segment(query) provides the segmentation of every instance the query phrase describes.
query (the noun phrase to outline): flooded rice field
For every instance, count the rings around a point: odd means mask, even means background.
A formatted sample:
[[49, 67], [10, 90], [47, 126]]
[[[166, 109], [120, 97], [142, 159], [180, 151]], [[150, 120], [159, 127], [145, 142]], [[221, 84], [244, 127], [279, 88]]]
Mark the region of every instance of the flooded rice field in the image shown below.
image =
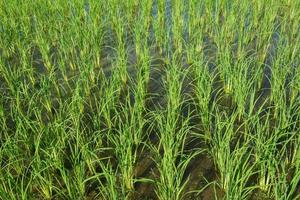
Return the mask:
[[300, 94], [300, 2], [287, 0], [247, 1], [142, 0], [74, 1], [12, 1], [0, 2], [0, 162], [0, 199], [94, 199], [117, 200], [122, 199], [197, 200], [211, 200], [215, 199], [238, 200], [246, 199], [255, 200], [289, 200], [300, 199]]

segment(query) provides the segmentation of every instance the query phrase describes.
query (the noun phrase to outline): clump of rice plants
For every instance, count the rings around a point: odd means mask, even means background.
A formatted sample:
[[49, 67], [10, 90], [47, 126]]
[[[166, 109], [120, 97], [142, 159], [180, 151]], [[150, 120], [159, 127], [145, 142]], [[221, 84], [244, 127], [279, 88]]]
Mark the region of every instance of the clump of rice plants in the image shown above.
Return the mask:
[[51, 1], [11, 0], [0, 2], [0, 199], [109, 199], [114, 200], [157, 199], [161, 200], [186, 199], [264, 199], [287, 200], [300, 199], [300, 50], [300, 1], [284, 0], [249, 1], [149, 0], [114, 0], [100, 1], [96, 0], [72, 1], [57, 0]]

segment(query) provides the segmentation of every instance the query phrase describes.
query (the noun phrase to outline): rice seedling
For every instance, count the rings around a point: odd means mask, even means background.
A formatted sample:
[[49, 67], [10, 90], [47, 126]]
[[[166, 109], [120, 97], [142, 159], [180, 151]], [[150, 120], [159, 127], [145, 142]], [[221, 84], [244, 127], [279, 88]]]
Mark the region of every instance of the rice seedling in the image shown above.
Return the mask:
[[[176, 163], [177, 156], [181, 156], [180, 151], [182, 151], [182, 144], [186, 135], [186, 130], [181, 130], [177, 131], [176, 128], [179, 119], [178, 115], [180, 108], [181, 100], [180, 102], [181, 97], [179, 91], [181, 91], [181, 84], [179, 80], [179, 74], [178, 70], [177, 65], [169, 65], [170, 69], [169, 73], [166, 78], [167, 102], [167, 107], [165, 113], [161, 115], [158, 111], [154, 115], [154, 119], [158, 125], [159, 137], [159, 143], [158, 147], [152, 147], [158, 157], [157, 164], [160, 175], [158, 181], [157, 180], [156, 192], [159, 199], [179, 199], [182, 191], [181, 190], [182, 178], [184, 169], [180, 169], [185, 167], [181, 160], [180, 160], [177, 168]], [[177, 81], [168, 81], [172, 79], [177, 79]], [[163, 155], [160, 156], [161, 150]]]
[[244, 141], [241, 143], [236, 131], [239, 130], [234, 130], [233, 123], [228, 122], [228, 120], [235, 120], [237, 115], [230, 118], [224, 114], [221, 113], [216, 116], [216, 126], [213, 130], [215, 131], [211, 137], [209, 151], [214, 160], [216, 166], [219, 170], [220, 174], [220, 187], [224, 190], [226, 199], [245, 199], [249, 195], [253, 188], [245, 185], [253, 174], [253, 166], [250, 165], [251, 156], [252, 154], [248, 144], [246, 143], [250, 141]]
[[286, 169], [286, 166], [282, 165], [279, 164], [280, 168], [278, 170], [279, 176], [277, 180], [275, 180], [274, 189], [274, 193], [275, 199], [285, 199], [283, 200], [292, 199], [297, 199], [300, 197], [297, 193], [296, 191], [297, 185], [299, 182], [299, 171], [298, 166], [293, 166], [296, 167], [292, 170], [290, 169]]
[[[300, 1], [283, 0], [249, 1], [144, 0], [72, 1], [57, 0], [53, 1], [12, 0], [0, 2], [0, 199], [187, 199], [261, 199], [267, 197], [274, 199], [299, 199], [300, 184], [299, 163], [299, 106], [300, 76], [299, 38]], [[204, 156], [206, 161], [199, 162]]]

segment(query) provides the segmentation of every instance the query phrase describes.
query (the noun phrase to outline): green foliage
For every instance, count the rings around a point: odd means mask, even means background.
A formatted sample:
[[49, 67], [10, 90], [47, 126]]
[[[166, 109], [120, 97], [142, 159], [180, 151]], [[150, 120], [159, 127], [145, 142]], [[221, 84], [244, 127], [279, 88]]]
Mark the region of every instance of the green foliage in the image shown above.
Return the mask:
[[[139, 199], [154, 198], [164, 200], [179, 200], [191, 195], [190, 199], [200, 199], [214, 190], [214, 199], [258, 199], [265, 196], [271, 199], [286, 200], [299, 199], [300, 167], [300, 33], [300, 1], [286, 0], [247, 1], [243, 0], [188, 0], [109, 0], [105, 1], [93, 0], [57, 0], [51, 1], [12, 0], [0, 2], [0, 199]], [[201, 173], [197, 170], [198, 157], [205, 157], [213, 163], [209, 170], [200, 165]]]

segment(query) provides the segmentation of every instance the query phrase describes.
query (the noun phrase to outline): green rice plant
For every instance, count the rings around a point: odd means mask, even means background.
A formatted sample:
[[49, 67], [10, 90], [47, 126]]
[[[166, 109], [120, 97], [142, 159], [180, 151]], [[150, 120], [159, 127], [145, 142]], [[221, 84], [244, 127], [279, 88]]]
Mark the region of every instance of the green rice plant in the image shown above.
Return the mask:
[[299, 46], [296, 41], [298, 41], [300, 37], [293, 37], [293, 39], [290, 39], [287, 33], [286, 29], [287, 29], [285, 20], [283, 22], [279, 33], [280, 37], [278, 43], [278, 53], [275, 59], [274, 64], [272, 68], [272, 78], [271, 82], [272, 88], [272, 93], [271, 98], [275, 105], [277, 111], [282, 113], [286, 110], [288, 110], [295, 104], [293, 103], [297, 98], [297, 94], [298, 92], [296, 84], [297, 84], [297, 67], [295, 66], [298, 59]]
[[60, 184], [60, 188], [64, 188], [58, 190], [58, 195], [59, 193], [60, 198], [65, 198], [70, 199], [80, 197], [82, 198], [82, 191], [78, 191], [77, 188], [78, 190], [76, 183], [74, 183], [75, 179], [73, 178], [71, 173], [66, 169], [62, 166], [61, 165], [58, 169], [61, 176]]
[[[108, 137], [114, 146], [116, 156], [119, 163], [119, 170], [121, 174], [121, 180], [122, 194], [127, 198], [130, 193], [134, 188], [134, 183], [140, 180], [134, 177], [134, 169], [143, 139], [145, 136], [143, 129], [146, 121], [145, 120], [143, 114], [145, 110], [145, 105], [147, 88], [147, 84], [149, 80], [150, 66], [150, 61], [148, 49], [144, 48], [140, 53], [140, 59], [138, 64], [136, 67], [136, 80], [129, 80], [128, 83], [133, 86], [129, 88], [124, 100], [126, 100], [124, 104], [120, 105], [117, 117], [117, 129], [115, 134]], [[132, 93], [134, 96], [134, 103], [132, 106], [131, 97]]]
[[[124, 121], [123, 123], [123, 119], [118, 119], [119, 123], [120, 130], [117, 130], [117, 133], [113, 135], [109, 138], [114, 147], [115, 152], [117, 159], [119, 163], [118, 163], [121, 176], [121, 182], [122, 192], [124, 195], [134, 189], [134, 165], [136, 161], [136, 153], [137, 153], [134, 148], [133, 135], [133, 126], [135, 122], [129, 122], [127, 118], [126, 114], [118, 117], [122, 118], [120, 117], [125, 117]], [[128, 111], [124, 107], [124, 111]]]
[[34, 181], [36, 184], [36, 189], [41, 197], [45, 199], [51, 199], [53, 196], [54, 198], [54, 191], [59, 189], [55, 189], [55, 186], [53, 176], [53, 169], [51, 168], [54, 168], [53, 164], [48, 163], [47, 161], [43, 161], [39, 160], [40, 164], [39, 162], [40, 169], [34, 169]]
[[201, 121], [201, 126], [203, 126], [204, 132], [204, 137], [206, 141], [210, 141], [211, 137], [210, 131], [211, 127], [212, 117], [212, 111], [214, 108], [214, 101], [211, 106], [211, 101], [213, 89], [213, 84], [214, 78], [212, 74], [211, 75], [208, 69], [208, 66], [203, 63], [200, 62], [202, 61], [197, 61], [193, 63], [192, 67], [194, 68], [193, 73], [195, 76], [195, 89], [196, 103], [199, 107], [198, 113], [199, 113]]
[[200, 2], [198, 1], [190, 1], [188, 11], [189, 9], [188, 33], [189, 37], [188, 41], [183, 44], [185, 46], [186, 50], [187, 63], [192, 65], [194, 61], [204, 62], [204, 50], [205, 46], [204, 41], [205, 32], [204, 30], [206, 27], [203, 20], [204, 20], [203, 16], [201, 16], [201, 12], [198, 11], [202, 9]]
[[238, 60], [246, 55], [250, 57], [254, 55], [252, 55], [253, 47], [253, 43], [255, 39], [255, 31], [252, 26], [253, 25], [250, 20], [251, 20], [251, 13], [253, 12], [251, 8], [249, 8], [248, 3], [249, 2], [243, 1], [235, 1], [232, 6], [233, 10], [233, 16], [235, 17], [239, 17], [239, 20], [236, 20], [233, 26], [233, 29], [236, 30], [235, 41], [233, 45], [233, 50], [235, 54], [235, 58]]
[[[215, 70], [212, 70], [211, 67], [210, 55], [205, 55], [204, 50], [205, 52], [204, 31], [205, 27], [201, 13], [198, 11], [201, 10], [203, 5], [201, 5], [199, 1], [191, 1], [189, 9], [190, 13], [189, 17], [189, 41], [186, 45], [186, 53], [187, 61], [189, 65], [189, 71], [191, 78], [192, 86], [192, 95], [194, 95], [194, 100], [197, 108], [195, 115], [199, 116], [201, 121], [200, 128], [205, 134], [200, 133], [200, 137], [204, 137], [206, 141], [210, 140], [210, 132], [212, 116], [212, 111], [215, 105], [215, 101], [212, 101], [213, 97], [212, 95], [215, 89], [214, 84], [216, 79], [216, 75]], [[199, 136], [198, 134], [195, 135]]]
[[[220, 13], [226, 12], [226, 1], [216, 1], [214, 2], [210, 1], [206, 1], [205, 4], [205, 15], [207, 15], [208, 24], [209, 24], [212, 26], [219, 27], [221, 22], [219, 16], [222, 14]], [[208, 31], [210, 33], [208, 34], [213, 34], [214, 30], [213, 27], [210, 27]]]
[[[140, 104], [132, 110], [131, 111], [130, 104], [130, 98], [129, 94], [125, 94], [125, 103], [120, 105], [120, 109], [117, 113], [116, 120], [117, 129], [115, 134], [109, 136], [109, 140], [113, 145], [115, 150], [115, 154], [119, 163], [119, 167], [118, 170], [120, 170], [121, 178], [120, 182], [121, 184], [122, 195], [125, 197], [134, 189], [134, 167], [136, 160], [137, 148], [141, 142], [141, 135], [143, 126], [142, 115], [141, 117], [142, 111], [140, 105], [142, 106], [143, 104], [145, 94], [140, 93], [143, 95], [141, 99], [137, 99]], [[115, 84], [120, 88], [118, 96], [123, 92], [128, 93], [125, 91], [128, 91], [127, 84], [129, 84], [129, 77], [127, 71], [127, 51], [125, 46], [124, 35], [124, 29], [123, 25], [121, 21], [116, 21], [116, 31], [118, 40], [117, 49], [116, 47], [117, 54], [116, 61], [114, 66], [116, 67], [113, 75]], [[143, 82], [142, 85], [138, 85], [139, 89], [143, 87], [141, 91], [138, 91], [145, 93], [144, 86]]]
[[[134, 138], [134, 144], [138, 146], [142, 141], [145, 136], [143, 129], [146, 122], [144, 115], [145, 112], [146, 114], [146, 104], [148, 92], [148, 86], [150, 79], [150, 62], [151, 62], [149, 50], [145, 47], [141, 53], [140, 60], [140, 61], [136, 67], [137, 72], [136, 78], [135, 83], [132, 89], [132, 91], [134, 98], [134, 105], [132, 109], [130, 111], [132, 114], [132, 121], [137, 123], [134, 127], [135, 131]], [[129, 98], [128, 101], [130, 101]]]
[[[39, 148], [40, 152], [39, 153], [41, 157], [36, 154], [35, 159], [41, 158], [37, 160], [35, 169], [37, 176], [38, 187], [39, 193], [43, 196], [54, 194], [59, 198], [71, 199], [85, 196], [88, 188], [89, 188], [88, 181], [96, 179], [97, 181], [97, 176], [101, 176], [92, 171], [94, 174], [90, 175], [87, 170], [91, 168], [91, 159], [96, 157], [90, 153], [90, 148], [93, 149], [94, 154], [98, 153], [99, 149], [90, 147], [89, 137], [87, 138], [77, 134], [78, 131], [73, 116], [69, 116], [69, 118], [61, 122], [57, 121], [58, 124], [53, 124], [53, 128], [49, 133], [55, 136], [46, 147], [43, 143], [44, 149]], [[81, 133], [85, 133], [84, 129]], [[54, 165], [49, 165], [50, 162]], [[68, 130], [66, 131], [66, 126]]]
[[[88, 178], [84, 180], [84, 184], [91, 183], [91, 188], [95, 183], [97, 186], [98, 192], [94, 194], [93, 198], [107, 199], [111, 200], [115, 200], [120, 198], [125, 199], [119, 189], [118, 181], [117, 177], [118, 177], [117, 171], [113, 168], [113, 164], [111, 161], [111, 157], [106, 157], [103, 153], [112, 149], [110, 148], [106, 148], [101, 145], [97, 143], [97, 137], [94, 138], [96, 145], [96, 152], [94, 147], [89, 148], [86, 153], [87, 153], [86, 163], [90, 174]], [[98, 171], [99, 166], [101, 168], [101, 172]], [[98, 136], [102, 137], [101, 135]]]
[[[120, 83], [119, 83], [121, 88], [124, 87], [126, 87], [126, 85], [128, 82], [127, 64], [127, 52], [125, 46], [125, 42], [124, 44], [123, 42], [119, 44], [117, 50], [117, 54], [118, 54], [116, 59], [117, 59], [115, 64], [116, 70], [116, 74], [118, 77]], [[121, 40], [120, 38], [119, 40]]]
[[[269, 195], [270, 195], [271, 191], [272, 178], [275, 176], [274, 159], [270, 156], [275, 153], [271, 152], [273, 154], [269, 154], [265, 152], [263, 154], [261, 151], [266, 148], [257, 148], [256, 158], [259, 168], [259, 180], [258, 185], [260, 189]], [[267, 146], [268, 149], [272, 150], [272, 146], [270, 147]], [[258, 141], [260, 143], [258, 144], [262, 145], [264, 144]]]
[[256, 35], [255, 46], [257, 54], [257, 57], [258, 63], [262, 64], [265, 63], [268, 53], [270, 46], [273, 45], [271, 41], [276, 28], [276, 14], [278, 10], [280, 4], [276, 4], [276, 2], [272, 0], [264, 2], [254, 2], [253, 0], [253, 9], [251, 14], [251, 18], [253, 21], [252, 26], [253, 30], [256, 30]]
[[7, 130], [8, 129], [6, 125], [6, 118], [4, 117], [5, 113], [4, 106], [4, 100], [1, 94], [0, 99], [0, 126], [2, 130], [2, 131], [0, 131], [1, 138], [2, 136], [3, 138], [5, 131], [3, 130]]
[[[117, 72], [113, 72], [113, 74], [110, 81], [107, 79], [102, 77], [101, 80], [101, 87], [99, 88], [99, 92], [93, 95], [93, 99], [98, 103], [95, 106], [95, 110], [98, 112], [96, 120], [101, 120], [102, 116], [106, 127], [107, 127], [107, 130], [111, 130], [114, 125], [113, 117], [112, 117], [115, 112], [116, 105], [120, 92], [120, 88], [118, 84], [118, 77], [114, 74]], [[107, 97], [105, 98], [99, 98], [98, 95], [101, 97], [102, 96]], [[98, 124], [102, 121], [97, 121]], [[106, 129], [102, 130], [105, 131]]]
[[101, 166], [102, 170], [103, 168], [103, 173], [101, 174], [105, 179], [107, 183], [105, 184], [103, 184], [100, 180], [100, 184], [99, 188], [100, 190], [99, 192], [99, 196], [104, 199], [114, 200], [121, 199], [126, 199], [125, 196], [120, 195], [119, 189], [118, 188], [117, 175], [111, 165], [112, 164], [108, 162], [106, 165], [102, 163]]
[[[199, 53], [203, 49], [199, 48], [195, 48], [198, 47], [202, 47], [202, 42], [204, 33], [208, 26], [205, 26], [205, 24], [210, 24], [207, 22], [205, 23], [205, 20], [208, 20], [202, 16], [203, 7], [204, 7], [202, 3], [200, 1], [192, 0], [190, 2], [189, 0], [188, 14], [189, 18], [188, 19], [189, 23], [188, 24], [188, 29], [189, 39], [187, 44], [187, 51], [189, 52], [192, 50], [197, 49]], [[188, 45], [195, 46], [197, 47], [192, 48]], [[189, 55], [188, 58], [189, 60]]]
[[298, 101], [299, 101], [298, 97], [300, 89], [300, 80], [298, 75], [300, 74], [299, 68], [296, 68], [294, 72], [294, 74], [291, 79], [289, 84], [288, 85], [289, 91], [290, 89], [289, 95], [290, 107], [297, 107], [298, 105]]
[[184, 13], [185, 9], [184, 5], [185, 5], [183, 1], [181, 0], [173, 0], [172, 2], [171, 0], [171, 5], [172, 11], [171, 9], [172, 24], [172, 28], [173, 42], [174, 47], [179, 54], [182, 53], [183, 49], [184, 41], [184, 22], [185, 24]]
[[[235, 72], [233, 74], [232, 85], [234, 89], [232, 95], [234, 102], [236, 103], [237, 111], [239, 119], [240, 119], [245, 116], [247, 106], [250, 104], [249, 99], [251, 96], [256, 94], [257, 90], [255, 86], [256, 81], [260, 75], [260, 71], [253, 71], [249, 70], [251, 63], [251, 61], [246, 60], [242, 59], [240, 60], [235, 63], [233, 68]], [[251, 73], [250, 77], [249, 73]]]
[[299, 150], [298, 146], [299, 142], [299, 138], [298, 129], [290, 133], [285, 131], [283, 136], [285, 137], [281, 143], [284, 146], [280, 150], [279, 157], [276, 163], [276, 176], [274, 179], [274, 197], [277, 199], [297, 199], [300, 197], [297, 193], [297, 186], [300, 182], [299, 169]]
[[[122, 9], [126, 8], [125, 14], [126, 12], [126, 17], [128, 24], [128, 29], [129, 29], [131, 24], [133, 24], [135, 19], [137, 15], [137, 8], [140, 8], [147, 4], [150, 5], [151, 1], [147, 2], [141, 2], [141, 4], [140, 5], [139, 1], [133, 0], [127, 0], [129, 1], [124, 1], [125, 5], [126, 6], [122, 6]], [[123, 2], [122, 0], [121, 2]]]
[[146, 88], [145, 80], [147, 80], [147, 74], [141, 74], [141, 71], [146, 72], [148, 65], [147, 60], [143, 63], [138, 72], [137, 81], [133, 88], [133, 92], [135, 95], [135, 101], [133, 106], [131, 106], [130, 97], [130, 92], [125, 98], [125, 104], [120, 106], [118, 113], [116, 117], [117, 126], [116, 133], [109, 136], [109, 141], [113, 144], [115, 152], [118, 162], [118, 171], [120, 171], [121, 177], [120, 176], [121, 188], [123, 197], [129, 198], [130, 193], [134, 188], [134, 183], [140, 180], [134, 177], [134, 167], [136, 163], [142, 140], [145, 136], [143, 132], [145, 121], [143, 118], [144, 106], [145, 102]]
[[145, 0], [140, 2], [141, 9], [140, 9], [138, 14], [135, 20], [136, 20], [133, 24], [133, 28], [135, 47], [135, 51], [138, 59], [139, 59], [141, 55], [141, 51], [146, 50], [148, 50], [147, 44], [149, 37], [150, 33], [149, 32], [151, 23], [153, 19], [151, 17], [152, 10], [151, 10], [153, 2], [154, 1], [147, 1]]
[[216, 117], [216, 126], [211, 136], [209, 151], [219, 172], [220, 176], [220, 187], [224, 190], [226, 199], [245, 199], [250, 193], [254, 188], [246, 185], [250, 178], [254, 173], [254, 169], [250, 162], [252, 153], [248, 146], [248, 141], [244, 141], [242, 145], [239, 140], [236, 136], [236, 130], [234, 130], [234, 124], [237, 117], [237, 113], [233, 114], [233, 116], [228, 116], [224, 113], [217, 113], [215, 117]]
[[20, 117], [17, 121], [17, 127], [15, 131], [15, 135], [9, 137], [11, 138], [5, 138], [6, 140], [1, 148], [1, 156], [3, 164], [2, 165], [0, 175], [1, 173], [1, 198], [20, 199], [27, 199], [32, 197], [31, 193], [33, 180], [33, 173], [32, 175], [31, 170], [30, 147], [26, 145], [28, 142], [28, 138], [29, 128], [26, 129], [25, 122], [20, 121]]
[[[275, 116], [273, 117], [277, 118], [278, 114], [278, 112], [284, 112], [287, 108], [286, 109], [287, 103], [286, 101], [287, 97], [286, 86], [286, 82], [290, 72], [291, 68], [289, 67], [291, 63], [282, 63], [282, 61], [284, 62], [288, 61], [283, 57], [285, 57], [285, 53], [287, 53], [286, 51], [282, 50], [278, 55], [277, 59], [272, 67], [272, 76], [271, 83], [272, 93], [270, 99], [274, 102], [275, 106]], [[281, 48], [280, 46], [279, 49]]]
[[[14, 199], [20, 199], [24, 200], [27, 199], [32, 198], [31, 190], [32, 188], [32, 175], [29, 175], [30, 171], [29, 173], [28, 169], [24, 168], [24, 171], [23, 171], [21, 176], [15, 179], [9, 179], [12, 177], [7, 177], [9, 187], [12, 187], [8, 189], [12, 191], [12, 192], [13, 193], [6, 197], [8, 197]], [[8, 175], [10, 175], [9, 173]], [[5, 183], [7, 183], [6, 181]]]
[[[184, 173], [187, 166], [192, 157], [184, 154], [183, 149], [185, 138], [188, 132], [187, 124], [183, 124], [184, 127], [179, 130], [172, 130], [172, 125], [168, 123], [168, 126], [162, 126], [163, 120], [161, 114], [157, 114], [155, 117], [156, 122], [159, 123], [159, 128], [161, 132], [160, 141], [159, 147], [152, 147], [157, 157], [155, 161], [159, 171], [159, 177], [156, 183], [156, 193], [159, 199], [182, 199], [184, 192], [184, 187], [186, 184], [188, 180], [184, 181]], [[160, 149], [158, 149], [162, 147], [163, 155], [159, 156]], [[170, 137], [172, 133], [177, 135], [176, 136]], [[166, 131], [166, 128], [170, 130]]]
[[220, 75], [221, 79], [224, 83], [223, 89], [225, 94], [228, 95], [232, 94], [234, 88], [233, 87], [233, 82], [235, 78], [234, 75], [234, 70], [232, 61], [231, 52], [230, 48], [228, 46], [226, 47], [218, 47], [219, 50], [217, 50], [222, 52], [223, 53], [218, 53], [218, 68]]
[[[296, 193], [297, 187], [300, 181], [300, 175], [299, 166], [295, 166], [294, 170], [290, 169], [291, 170], [289, 173], [289, 169], [285, 169], [288, 168], [284, 165], [279, 163], [278, 166], [278, 176], [275, 180], [274, 187], [274, 195], [275, 199], [282, 200], [299, 199], [300, 195]], [[292, 174], [288, 174], [292, 172]], [[288, 177], [291, 176], [290, 178]], [[287, 179], [289, 178], [290, 180]]]
[[[297, 167], [299, 164], [300, 146], [300, 137], [298, 133], [299, 131], [298, 125], [299, 121], [299, 108], [297, 108], [297, 110], [295, 112], [296, 118], [294, 115], [295, 119], [295, 124], [293, 124], [296, 128], [293, 133], [286, 141], [287, 144], [291, 145], [291, 149], [290, 150], [286, 150], [289, 155], [287, 157], [285, 162], [287, 166], [291, 166], [295, 165]], [[291, 143], [293, 144], [290, 144]]]
[[[267, 114], [266, 118], [262, 120], [257, 117], [253, 119], [253, 124], [255, 128], [254, 130], [254, 134], [252, 139], [254, 143], [254, 155], [255, 163], [257, 163], [258, 171], [258, 187], [263, 191], [269, 196], [271, 196], [277, 169], [275, 167], [279, 164], [280, 156], [280, 152], [279, 145], [285, 142], [284, 139], [290, 134], [283, 129], [273, 129], [270, 125], [270, 114]], [[283, 138], [283, 142], [279, 142], [282, 140]], [[285, 150], [284, 148], [281, 150]]]
[[[54, 195], [54, 190], [53, 177], [50, 175], [54, 175], [50, 173], [49, 174], [50, 170], [49, 171], [47, 170], [51, 167], [45, 167], [45, 168], [40, 170], [39, 172], [35, 170], [34, 173], [35, 173], [34, 178], [35, 186], [38, 194], [45, 199], [51, 199]], [[46, 164], [48, 163], [44, 162], [42, 163], [48, 165]]]
[[285, 31], [284, 32], [285, 36], [289, 41], [293, 41], [295, 45], [297, 45], [296, 41], [299, 40], [299, 35], [297, 30], [299, 30], [299, 23], [296, 22], [299, 20], [299, 10], [300, 6], [299, 2], [295, 1], [291, 1], [287, 0], [287, 1], [282, 2], [282, 7], [279, 14], [281, 18], [282, 23], [281, 23], [284, 28]]
[[249, 181], [251, 176], [254, 174], [253, 170], [253, 166], [251, 166], [251, 153], [249, 153], [249, 149], [248, 148], [244, 146], [245, 147], [235, 149], [232, 153], [231, 164], [229, 164], [227, 169], [231, 171], [230, 175], [229, 186], [227, 189], [225, 196], [226, 196], [226, 199], [247, 199], [255, 188], [255, 187], [251, 186], [247, 186], [247, 182]]
[[14, 141], [9, 141], [9, 140], [2, 144], [1, 153], [1, 157], [4, 161], [3, 165], [1, 168], [1, 198], [9, 198], [14, 199], [18, 198], [15, 195], [14, 190], [14, 186], [16, 182], [14, 179], [15, 175], [17, 174], [17, 175], [21, 173], [22, 171], [21, 165], [22, 161], [18, 156], [20, 154], [17, 154], [18, 147], [17, 145], [12, 143], [12, 142]]
[[163, 52], [163, 48], [165, 47], [165, 43], [167, 35], [166, 33], [165, 35], [166, 28], [166, 24], [165, 19], [166, 15], [165, 11], [166, 5], [166, 1], [154, 1], [157, 7], [157, 14], [154, 19], [154, 16], [152, 16], [153, 28], [155, 37], [155, 41], [157, 46], [159, 49], [159, 53], [162, 54]]
[[183, 189], [186, 183], [183, 178], [184, 173], [187, 166], [192, 157], [191, 155], [185, 155], [183, 150], [186, 138], [190, 128], [188, 124], [188, 120], [181, 119], [180, 114], [182, 103], [181, 97], [182, 85], [180, 79], [184, 74], [176, 63], [171, 63], [168, 67], [165, 83], [166, 87], [167, 102], [166, 109], [162, 111], [154, 111], [153, 116], [153, 121], [157, 124], [159, 141], [158, 147], [152, 146], [152, 148], [155, 154], [155, 161], [159, 172], [159, 176], [155, 186], [156, 186], [156, 193], [159, 199], [181, 199], [184, 193]]

